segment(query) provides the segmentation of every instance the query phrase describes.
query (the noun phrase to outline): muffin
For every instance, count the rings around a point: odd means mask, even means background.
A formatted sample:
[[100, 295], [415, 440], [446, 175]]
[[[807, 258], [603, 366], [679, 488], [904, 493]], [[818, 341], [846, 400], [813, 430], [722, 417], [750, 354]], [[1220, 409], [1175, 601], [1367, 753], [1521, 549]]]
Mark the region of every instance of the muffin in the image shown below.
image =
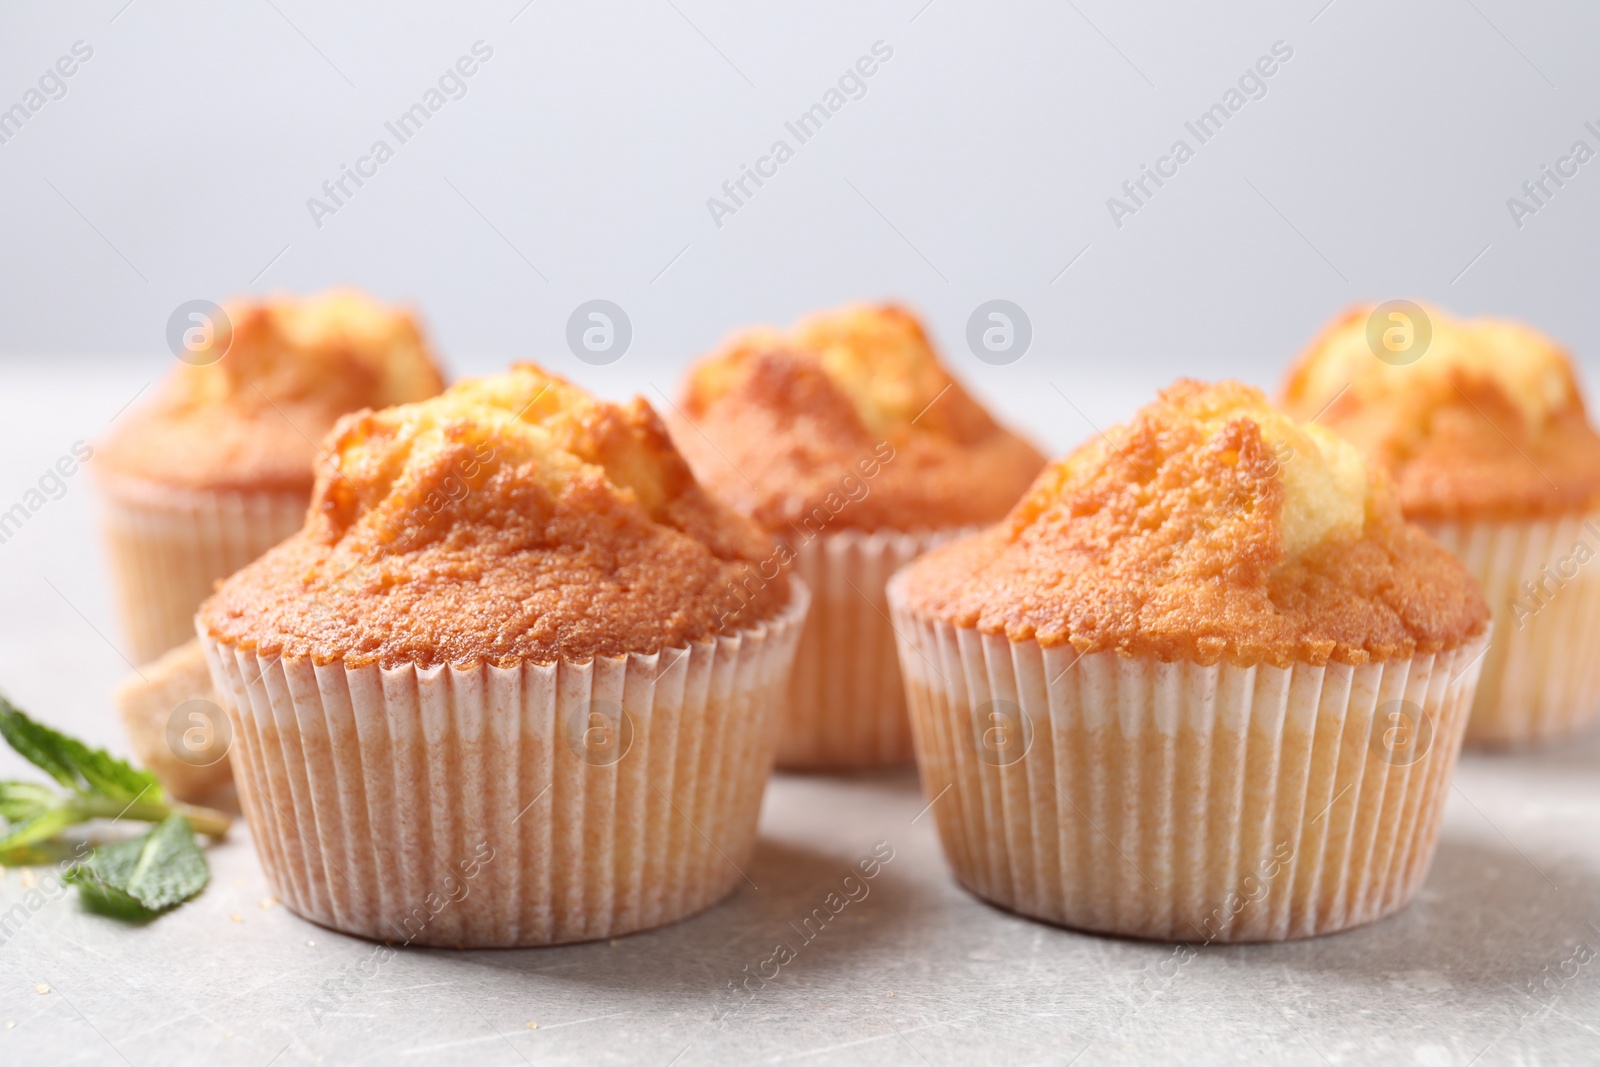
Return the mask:
[[985, 899], [1029, 916], [1094, 931], [1185, 941], [1275, 940], [1321, 934], [1376, 920], [1402, 907], [1418, 888], [1431, 859], [1490, 621], [1476, 582], [1453, 556], [1403, 519], [1387, 476], [1334, 434], [1290, 421], [1250, 386], [1179, 381], [1133, 418], [1048, 467], [1003, 522], [925, 555], [891, 581], [890, 594], [923, 781], [947, 857], [961, 883]]
[[855, 305], [803, 319], [786, 332], [764, 327], [739, 334], [691, 368], [672, 429], [680, 447], [701, 481], [775, 536], [778, 548], [759, 575], [793, 567], [815, 597], [799, 651], [788, 714], [779, 739], [778, 766], [799, 769], [839, 769], [905, 763], [913, 753], [884, 591], [889, 575], [927, 549], [1006, 514], [1045, 460], [1029, 443], [1003, 428], [948, 374], [916, 318], [898, 307]]
[[211, 348], [174, 368], [152, 401], [122, 417], [95, 454], [114, 589], [133, 662], [145, 663], [193, 637], [193, 611], [216, 583], [300, 527], [311, 492], [316, 443], [345, 412], [418, 400], [437, 394], [444, 384], [411, 314], [377, 304], [357, 292], [335, 291], [304, 299], [275, 297], [263, 303], [231, 302]]
[[206, 658], [198, 640], [192, 638], [131, 674], [114, 691], [113, 700], [139, 764], [156, 775], [168, 795], [180, 800], [214, 806], [235, 806], [230, 794], [231, 775], [227, 756], [232, 734], [217, 702]]
[[1495, 616], [1495, 640], [1488, 647], [1466, 743], [1503, 745], [1567, 735], [1596, 720], [1600, 706], [1600, 567], [1588, 564], [1600, 549], [1600, 437], [1590, 425], [1569, 355], [1548, 338], [1518, 323], [1493, 320], [1462, 321], [1431, 309], [1412, 308], [1412, 349], [1395, 353], [1367, 340], [1369, 332], [1394, 321], [1383, 308], [1352, 310], [1326, 327], [1287, 376], [1283, 394], [1287, 408], [1339, 432], [1392, 472], [1403, 512], [1459, 556], [1482, 585]]
[[752, 849], [774, 732], [806, 606], [804, 586], [779, 574], [732, 612], [722, 596], [771, 551], [767, 536], [700, 488], [649, 406], [606, 404], [527, 363], [504, 375], [461, 382], [432, 400], [343, 417], [328, 437], [305, 527], [225, 582], [201, 607], [195, 622], [232, 725], [234, 775], [264, 868], [279, 898], [304, 917], [347, 933], [393, 942], [479, 947], [535, 945], [608, 937], [667, 923], [708, 906], [740, 884]]

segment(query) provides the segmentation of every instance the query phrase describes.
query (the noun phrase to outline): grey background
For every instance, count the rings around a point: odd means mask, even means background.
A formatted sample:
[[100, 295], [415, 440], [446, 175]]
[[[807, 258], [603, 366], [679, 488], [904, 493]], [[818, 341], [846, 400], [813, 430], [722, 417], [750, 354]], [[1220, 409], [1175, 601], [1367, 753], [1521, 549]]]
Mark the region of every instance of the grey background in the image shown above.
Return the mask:
[[[361, 10], [281, 0], [227, 6], [111, 2], [0, 7], [0, 109], [81, 38], [95, 55], [0, 153], [0, 507], [15, 502], [75, 440], [92, 440], [170, 365], [163, 338], [168, 313], [186, 299], [350, 283], [418, 305], [453, 372], [488, 372], [532, 356], [608, 395], [671, 390], [684, 362], [731, 328], [853, 298], [901, 298], [925, 312], [959, 374], [1056, 452], [1130, 412], [1179, 373], [1275, 383], [1285, 361], [1327, 317], [1353, 300], [1407, 297], [1528, 318], [1574, 346], [1592, 380], [1600, 347], [1592, 304], [1600, 160], [1591, 163], [1518, 231], [1504, 201], [1600, 120], [1594, 10], [1487, 0], [1394, 6], [1356, 0], [1267, 5], [1000, 5], [947, 0], [775, 7], [658, 0], [601, 7], [552, 1]], [[243, 828], [212, 855], [216, 879], [201, 899], [146, 929], [123, 929], [58, 900], [0, 946], [0, 1063], [169, 1063], [1014, 1063], [1566, 1064], [1596, 1061], [1600, 989], [1591, 963], [1546, 996], [1529, 993], [1581, 945], [1600, 946], [1600, 738], [1534, 752], [1463, 759], [1431, 878], [1405, 913], [1368, 930], [1291, 945], [1205, 949], [1172, 983], [1143, 984], [1172, 948], [1057, 931], [986, 908], [951, 883], [910, 775], [774, 780], [750, 888], [692, 922], [608, 944], [511, 953], [408, 952], [319, 1021], [321, 987], [372, 950], [258, 903], [268, 890]], [[96, 536], [88, 470], [0, 547], [0, 686], [23, 706], [96, 742], [124, 748], [106, 693], [126, 673]], [[870, 899], [747, 1009], [717, 1023], [732, 982], [876, 840], [899, 850]], [[495, 56], [337, 215], [316, 229], [304, 204], [480, 38]], [[1114, 228], [1104, 204], [1280, 38], [1295, 56], [1137, 215]], [[894, 58], [719, 231], [704, 204], [879, 39]], [[962, 344], [969, 312], [994, 297], [1016, 301], [1033, 319], [1033, 349], [1010, 367], [981, 364]], [[628, 309], [634, 346], [605, 368], [578, 361], [563, 342], [569, 312], [596, 297]], [[26, 893], [14, 871], [0, 881], [0, 912]]]
[[[1121, 418], [1176, 375], [1237, 376], [1269, 385], [1322, 321], [1352, 301], [1412, 297], [1464, 311], [1519, 315], [1551, 331], [1600, 370], [1600, 327], [1587, 312], [1600, 240], [1600, 159], [1589, 164], [1519, 231], [1504, 202], [1581, 137], [1600, 148], [1582, 122], [1600, 119], [1599, 11], [1588, 5], [1473, 0], [1191, 4], [900, 2], [741, 5], [691, 0], [582, 4], [559, 0], [357, 6], [257, 0], [236, 5], [114, 0], [86, 5], [8, 4], [0, 15], [0, 106], [9, 106], [77, 39], [95, 55], [0, 153], [0, 353], [53, 361], [97, 352], [162, 366], [166, 316], [184, 299], [351, 283], [418, 305], [454, 372], [489, 372], [515, 357], [540, 359], [609, 395], [671, 390], [684, 362], [737, 324], [775, 320], [851, 298], [898, 298], [922, 310], [972, 386], [1056, 451]], [[317, 228], [305, 204], [479, 39], [495, 56], [344, 208]], [[879, 39], [894, 59], [719, 230], [705, 204]], [[1106, 203], [1280, 39], [1295, 56], [1137, 215], [1114, 227]], [[1035, 323], [1033, 350], [1013, 367], [985, 367], [961, 343], [970, 310], [996, 296], [1021, 304]], [[593, 297], [617, 301], [634, 320], [633, 350], [605, 369], [579, 363], [562, 342], [568, 313]]]

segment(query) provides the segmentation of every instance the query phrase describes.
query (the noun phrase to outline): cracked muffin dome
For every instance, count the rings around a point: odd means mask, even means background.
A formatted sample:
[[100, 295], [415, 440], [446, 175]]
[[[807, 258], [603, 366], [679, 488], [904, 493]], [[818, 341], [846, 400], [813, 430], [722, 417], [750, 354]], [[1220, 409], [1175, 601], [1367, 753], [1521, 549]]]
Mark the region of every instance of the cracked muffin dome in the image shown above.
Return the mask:
[[1600, 438], [1590, 426], [1569, 355], [1547, 337], [1520, 323], [1490, 319], [1462, 320], [1429, 308], [1432, 338], [1422, 355], [1406, 365], [1393, 365], [1373, 355], [1366, 336], [1370, 308], [1354, 308], [1330, 323], [1302, 354], [1285, 379], [1284, 406], [1301, 418], [1313, 418], [1354, 442], [1392, 472], [1405, 515], [1420, 520], [1492, 518], [1523, 519], [1588, 509], [1600, 504]]
[[317, 444], [341, 415], [354, 410], [412, 402], [436, 395], [443, 387], [442, 377], [411, 313], [385, 306], [354, 290], [336, 290], [304, 298], [276, 296], [261, 302], [231, 301], [210, 348], [225, 353], [209, 365], [177, 364], [152, 402], [127, 415], [97, 451], [97, 460], [114, 471], [158, 483], [194, 489], [269, 489], [310, 491]]
[[766, 327], [740, 332], [694, 366], [688, 376], [674, 433], [685, 455], [706, 485], [773, 532], [823, 514], [833, 528], [914, 529], [968, 525], [996, 520], [1016, 501], [1045, 460], [1028, 442], [999, 425], [945, 370], [917, 319], [900, 307], [857, 304], [803, 318], [787, 331]]
[[1449, 553], [1402, 519], [1388, 477], [1367, 465], [1357, 449], [1316, 425], [1300, 425], [1269, 406], [1261, 391], [1235, 382], [1211, 385], [1184, 379], [1132, 418], [1048, 467], [1002, 523], [922, 557], [901, 576], [907, 605], [951, 623], [1053, 647], [1070, 643], [1083, 653], [1107, 650], [1213, 664], [1365, 663], [1450, 649], [1483, 631], [1490, 614], [1475, 581]]
[[[215, 639], [264, 653], [382, 666], [537, 662], [658, 652], [767, 619], [788, 602], [788, 583], [782, 574], [752, 592], [743, 583], [750, 566], [772, 554], [769, 540], [754, 525], [717, 502], [698, 485], [651, 408], [640, 398], [625, 407], [601, 401], [530, 363], [502, 375], [463, 381], [432, 400], [346, 416], [328, 436], [305, 528], [226, 581], [200, 609], [198, 624]], [[745, 590], [730, 612], [730, 587]]]

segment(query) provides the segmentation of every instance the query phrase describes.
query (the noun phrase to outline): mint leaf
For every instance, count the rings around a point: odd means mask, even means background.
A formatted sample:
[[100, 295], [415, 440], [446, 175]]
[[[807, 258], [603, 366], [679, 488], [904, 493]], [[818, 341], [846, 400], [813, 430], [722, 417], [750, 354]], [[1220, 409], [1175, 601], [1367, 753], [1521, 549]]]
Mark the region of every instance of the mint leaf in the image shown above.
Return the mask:
[[4, 833], [0, 835], [0, 855], [54, 838], [62, 829], [85, 820], [84, 816], [67, 800], [58, 800], [55, 806], [35, 812], [18, 819], [7, 819]]
[[146, 921], [198, 894], [209, 881], [209, 868], [185, 816], [173, 814], [145, 835], [96, 848], [87, 860], [66, 870], [65, 881], [78, 885], [85, 904], [93, 910], [132, 921]]
[[58, 796], [52, 788], [34, 783], [11, 781], [0, 781], [0, 818], [8, 822], [17, 822], [33, 817], [58, 803]]
[[150, 802], [162, 802], [164, 794], [155, 776], [99, 749], [91, 749], [83, 743], [36, 722], [0, 695], [0, 734], [14, 750], [47, 773], [59, 783], [77, 791], [128, 803], [138, 799]]
[[53, 788], [36, 783], [0, 781], [0, 865], [15, 865], [21, 850], [51, 838], [62, 829], [81, 820], [81, 815], [74, 811], [71, 797], [59, 794]]
[[154, 914], [126, 889], [126, 885], [154, 831], [146, 835], [97, 847], [85, 862], [71, 866], [63, 873], [63, 881], [79, 886], [81, 901], [89, 910], [130, 921], [143, 921], [154, 918]]
[[221, 812], [168, 801], [154, 775], [37, 722], [0, 696], [0, 738], [66, 789], [62, 791], [40, 783], [0, 781], [0, 865], [35, 865], [65, 847], [58, 836], [67, 826], [96, 819], [127, 819], [158, 823], [143, 836], [95, 848], [84, 861], [68, 867], [63, 879], [79, 886], [81, 898], [88, 909], [131, 921], [147, 921], [197, 895], [209, 881], [209, 867], [195, 840], [193, 825], [214, 838], [226, 834], [230, 820]]

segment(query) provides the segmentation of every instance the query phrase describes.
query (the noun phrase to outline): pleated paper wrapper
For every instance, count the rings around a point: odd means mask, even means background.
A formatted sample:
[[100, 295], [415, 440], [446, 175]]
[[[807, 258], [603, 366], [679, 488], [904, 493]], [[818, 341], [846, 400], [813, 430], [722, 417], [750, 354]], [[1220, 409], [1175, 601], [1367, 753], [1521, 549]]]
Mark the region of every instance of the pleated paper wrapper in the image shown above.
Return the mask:
[[194, 614], [200, 602], [212, 593], [215, 582], [234, 573], [303, 526], [310, 492], [205, 491], [173, 488], [102, 471], [99, 477], [104, 534], [110, 558], [113, 584], [131, 659], [143, 665], [194, 637]]
[[960, 882], [980, 897], [1022, 914], [1062, 925], [1130, 936], [1191, 942], [1280, 940], [1327, 933], [1373, 921], [1404, 907], [1430, 866], [1486, 636], [1446, 653], [1370, 665], [1214, 666], [1051, 648], [963, 629], [896, 608], [919, 765], [946, 856]]
[[1423, 523], [1423, 528], [1461, 559], [1482, 585], [1494, 616], [1495, 638], [1485, 656], [1480, 684], [1467, 731], [1467, 745], [1506, 745], [1566, 736], [1591, 725], [1600, 714], [1600, 557], [1600, 516], [1575, 515], [1560, 519], [1528, 522]]
[[658, 926], [707, 908], [745, 882], [764, 786], [771, 769], [775, 730], [809, 596], [797, 581], [791, 603], [779, 616], [749, 629], [655, 654], [505, 667], [357, 668], [259, 655], [201, 636], [234, 727], [233, 768], [246, 818], [273, 891], [292, 911], [332, 929], [390, 943], [462, 947], [530, 946], [606, 938]]
[[849, 769], [910, 763], [914, 754], [884, 587], [894, 572], [923, 553], [969, 531], [966, 526], [930, 530], [865, 532], [849, 530], [823, 534], [797, 547], [792, 572], [798, 574], [813, 592], [812, 608], [800, 643], [788, 713], [780, 733], [777, 766], [797, 770]]

